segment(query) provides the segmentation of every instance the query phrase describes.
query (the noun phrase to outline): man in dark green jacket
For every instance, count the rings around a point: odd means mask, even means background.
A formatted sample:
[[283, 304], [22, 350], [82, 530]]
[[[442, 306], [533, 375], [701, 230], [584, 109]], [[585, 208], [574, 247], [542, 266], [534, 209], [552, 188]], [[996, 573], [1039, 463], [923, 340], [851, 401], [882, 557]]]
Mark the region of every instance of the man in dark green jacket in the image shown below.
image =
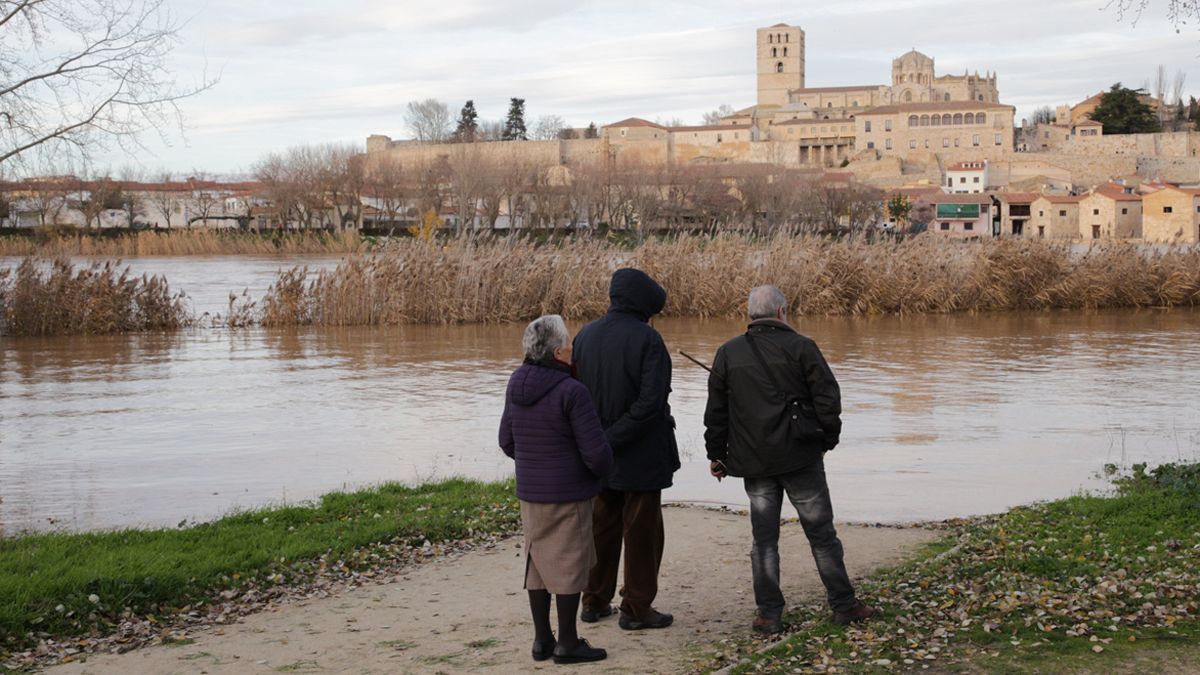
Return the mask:
[[781, 591], [778, 544], [782, 498], [785, 491], [796, 510], [808, 540], [836, 623], [845, 624], [870, 618], [877, 612], [857, 599], [843, 562], [843, 549], [833, 524], [833, 514], [822, 456], [838, 444], [841, 430], [839, 384], [814, 341], [801, 335], [785, 322], [786, 298], [775, 286], [760, 286], [749, 294], [749, 313], [752, 320], [746, 333], [725, 343], [716, 353], [708, 384], [709, 394], [705, 416], [705, 438], [711, 473], [720, 479], [728, 475], [743, 477], [750, 504], [753, 535], [752, 562], [753, 581], [758, 612], [751, 627], [758, 633], [774, 633], [783, 630], [784, 598]]

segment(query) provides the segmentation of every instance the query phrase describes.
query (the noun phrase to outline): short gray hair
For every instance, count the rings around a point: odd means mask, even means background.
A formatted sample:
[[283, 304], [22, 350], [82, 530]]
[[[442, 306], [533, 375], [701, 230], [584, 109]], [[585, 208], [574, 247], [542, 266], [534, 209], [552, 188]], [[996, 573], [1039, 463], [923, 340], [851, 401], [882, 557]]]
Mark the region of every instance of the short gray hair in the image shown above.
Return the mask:
[[779, 310], [786, 310], [787, 304], [786, 298], [780, 289], [772, 285], [763, 285], [755, 288], [750, 292], [748, 302], [748, 311], [751, 319], [775, 318]]
[[563, 318], [556, 314], [542, 316], [529, 323], [524, 332], [522, 343], [525, 358], [534, 361], [540, 361], [553, 359], [555, 350], [566, 346], [569, 335]]

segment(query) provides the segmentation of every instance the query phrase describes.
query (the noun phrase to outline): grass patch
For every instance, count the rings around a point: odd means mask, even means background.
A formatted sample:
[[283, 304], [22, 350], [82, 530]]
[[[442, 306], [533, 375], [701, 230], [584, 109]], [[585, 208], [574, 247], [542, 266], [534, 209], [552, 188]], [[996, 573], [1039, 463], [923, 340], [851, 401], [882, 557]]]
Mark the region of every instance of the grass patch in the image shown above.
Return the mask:
[[787, 617], [795, 632], [766, 652], [752, 657], [733, 672], [878, 672], [936, 667], [941, 672], [1067, 672], [1103, 668], [1149, 646], [1160, 650], [1175, 644], [1196, 645], [1200, 630], [1200, 465], [1165, 465], [1149, 472], [1144, 465], [1114, 480], [1115, 495], [1081, 495], [1058, 501], [1014, 509], [1002, 515], [953, 523], [948, 536], [915, 560], [875, 576], [860, 586], [860, 594], [885, 612], [883, 619], [844, 629], [828, 623], [828, 609], [816, 602], [796, 609]]
[[0, 655], [32, 646], [41, 637], [111, 632], [124, 615], [160, 617], [218, 602], [225, 596], [279, 584], [302, 583], [328, 570], [367, 571], [393, 560], [420, 554], [426, 544], [515, 531], [520, 523], [512, 482], [486, 483], [462, 479], [453, 479], [416, 488], [395, 484], [354, 492], [328, 494], [312, 505], [271, 508], [231, 515], [213, 522], [184, 529], [130, 530], [77, 534], [38, 534], [0, 540]]
[[466, 647], [470, 649], [490, 649], [499, 645], [500, 641], [494, 638], [488, 638], [482, 640], [472, 641], [465, 644]]

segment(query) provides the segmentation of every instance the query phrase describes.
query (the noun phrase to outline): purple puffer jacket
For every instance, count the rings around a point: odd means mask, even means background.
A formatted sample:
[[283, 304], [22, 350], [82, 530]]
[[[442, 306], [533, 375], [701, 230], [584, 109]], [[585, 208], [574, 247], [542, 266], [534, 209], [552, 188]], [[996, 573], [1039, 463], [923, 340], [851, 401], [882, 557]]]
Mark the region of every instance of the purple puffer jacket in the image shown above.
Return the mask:
[[514, 372], [508, 383], [505, 406], [499, 430], [499, 443], [505, 454], [516, 460], [517, 498], [528, 502], [561, 503], [588, 500], [601, 490], [601, 478], [607, 475], [612, 465], [612, 453], [587, 390], [581, 383], [571, 377], [565, 366], [527, 363]]

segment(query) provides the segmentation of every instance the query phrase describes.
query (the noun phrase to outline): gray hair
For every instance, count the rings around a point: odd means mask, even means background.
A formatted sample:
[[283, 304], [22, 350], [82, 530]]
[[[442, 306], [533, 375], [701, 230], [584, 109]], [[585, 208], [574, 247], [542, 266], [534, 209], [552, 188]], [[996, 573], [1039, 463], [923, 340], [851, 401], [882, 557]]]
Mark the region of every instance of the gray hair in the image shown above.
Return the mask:
[[749, 294], [748, 305], [750, 319], [775, 318], [779, 310], [786, 310], [787, 304], [786, 298], [780, 289], [772, 285], [765, 285], [754, 288]]
[[566, 346], [569, 336], [563, 317], [555, 314], [542, 316], [529, 323], [524, 332], [522, 343], [525, 358], [536, 361], [553, 359], [555, 350]]

